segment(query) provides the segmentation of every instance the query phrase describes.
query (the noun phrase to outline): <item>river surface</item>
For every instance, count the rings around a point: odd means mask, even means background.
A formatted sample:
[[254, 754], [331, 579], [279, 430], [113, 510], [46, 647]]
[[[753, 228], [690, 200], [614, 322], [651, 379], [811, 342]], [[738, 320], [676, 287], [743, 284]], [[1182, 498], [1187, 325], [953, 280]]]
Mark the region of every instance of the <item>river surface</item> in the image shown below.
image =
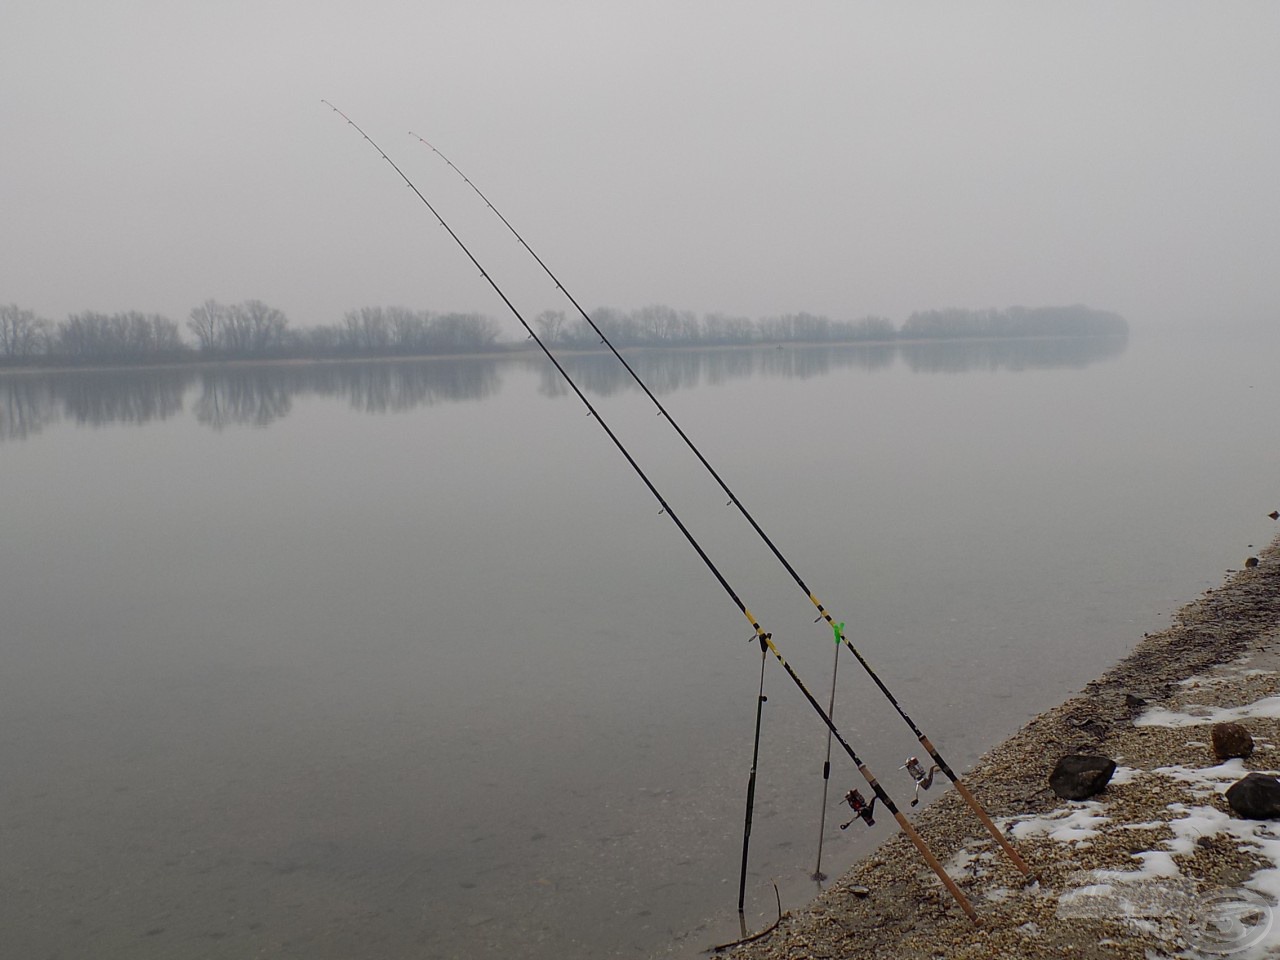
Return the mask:
[[[738, 869], [761, 657], [748, 622], [590, 416], [541, 359], [514, 358], [0, 375], [0, 955], [29, 958], [638, 958], [695, 951], [737, 936]], [[1071, 694], [1275, 533], [1266, 513], [1280, 505], [1276, 345], [1242, 337], [1134, 339], [633, 353], [634, 364], [953, 766], [963, 768], [1034, 714]], [[610, 357], [576, 356], [566, 366], [820, 701], [829, 697], [834, 645], [807, 598]], [[826, 730], [777, 664], [769, 662], [747, 896], [749, 926], [773, 920], [775, 881], [786, 909], [813, 895]], [[919, 746], [848, 656], [841, 662], [835, 721], [902, 806], [911, 794], [901, 762]], [[836, 747], [822, 863], [832, 876], [892, 832], [892, 818], [844, 829], [843, 792], [863, 783]]]

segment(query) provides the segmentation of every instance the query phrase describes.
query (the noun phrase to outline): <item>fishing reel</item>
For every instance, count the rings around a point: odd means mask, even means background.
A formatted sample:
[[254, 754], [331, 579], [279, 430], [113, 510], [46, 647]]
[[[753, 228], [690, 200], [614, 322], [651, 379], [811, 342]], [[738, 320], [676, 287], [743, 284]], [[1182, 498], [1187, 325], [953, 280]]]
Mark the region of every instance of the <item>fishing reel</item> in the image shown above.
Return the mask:
[[874, 810], [877, 798], [873, 797], [869, 804], [857, 789], [852, 789], [845, 795], [844, 800], [854, 812], [855, 816], [845, 823], [841, 824], [840, 829], [845, 831], [856, 819], [861, 818], [867, 826], [874, 826]]
[[916, 757], [908, 757], [905, 762], [899, 769], [905, 769], [914, 781], [915, 789], [914, 795], [910, 805], [914, 807], [919, 804], [919, 793], [921, 789], [927, 790], [932, 786], [934, 774], [941, 769], [936, 763], [926, 772]]

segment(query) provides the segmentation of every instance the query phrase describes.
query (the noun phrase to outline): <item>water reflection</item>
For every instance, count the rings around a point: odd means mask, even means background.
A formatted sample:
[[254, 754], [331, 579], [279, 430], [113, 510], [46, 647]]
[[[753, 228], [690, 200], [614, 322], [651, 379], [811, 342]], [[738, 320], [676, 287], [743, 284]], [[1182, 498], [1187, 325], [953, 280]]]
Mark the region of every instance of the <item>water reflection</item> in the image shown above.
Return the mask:
[[[870, 371], [890, 366], [897, 355], [894, 345], [859, 346], [861, 345], [755, 348], [727, 348], [675, 351], [646, 350], [628, 353], [628, 363], [656, 395], [697, 387], [704, 382], [713, 385], [757, 375], [803, 379], [827, 374], [837, 369], [852, 368]], [[584, 391], [597, 396], [611, 396], [621, 391], [638, 389], [633, 379], [610, 353], [594, 353], [562, 357], [562, 364]], [[555, 369], [539, 359], [538, 368], [541, 375], [540, 393], [552, 397], [562, 396], [570, 390]]]
[[165, 419], [182, 411], [184, 392], [190, 380], [190, 373], [174, 370], [111, 370], [107, 371], [81, 371], [58, 375], [21, 374], [0, 378], [0, 439], [24, 439], [65, 418], [79, 425], [96, 427], [114, 423], [140, 424]]
[[198, 421], [218, 429], [232, 424], [265, 426], [289, 414], [295, 397], [306, 394], [344, 399], [355, 410], [366, 413], [402, 411], [443, 402], [481, 400], [499, 390], [498, 360], [477, 359], [412, 362], [392, 361], [327, 364], [273, 365], [206, 370], [201, 373], [201, 392], [193, 407]]
[[[447, 402], [483, 400], [500, 390], [503, 372], [515, 365], [538, 371], [540, 393], [555, 398], [569, 392], [563, 380], [539, 353], [510, 357], [331, 363], [270, 364], [214, 367], [22, 373], [0, 377], [0, 440], [24, 440], [65, 419], [80, 425], [140, 424], [182, 414], [188, 393], [194, 393], [190, 408], [198, 423], [219, 430], [234, 426], [264, 427], [288, 415], [299, 395], [343, 398], [356, 411], [371, 413], [401, 411]], [[891, 344], [634, 351], [627, 361], [656, 395], [756, 376], [807, 379], [846, 369], [873, 372], [891, 367], [900, 359], [912, 372], [937, 373], [1082, 367], [1119, 356], [1127, 348], [1127, 338], [1095, 338], [1050, 340], [958, 341]], [[586, 392], [600, 397], [639, 388], [611, 354], [593, 353], [561, 357], [565, 368]]]
[[60, 411], [51, 387], [47, 380], [24, 376], [0, 377], [0, 440], [11, 439], [23, 440], [60, 420]]
[[183, 395], [189, 379], [182, 370], [149, 370], [144, 377], [132, 370], [88, 371], [69, 376], [58, 391], [65, 415], [79, 425], [100, 426], [115, 423], [141, 424], [156, 420], [164, 420], [181, 412], [183, 408]]
[[1061, 368], [1082, 368], [1097, 362], [1118, 357], [1127, 349], [1128, 339], [1121, 337], [1098, 337], [1098, 338], [985, 341], [966, 342], [962, 341], [904, 343], [897, 348], [908, 368], [915, 372], [940, 373]]
[[225, 371], [206, 371], [201, 374], [201, 392], [194, 404], [193, 411], [198, 422], [218, 430], [233, 425], [265, 426], [288, 414], [292, 407], [292, 393], [279, 375], [280, 370], [250, 369], [239, 368]]
[[236, 366], [213, 368], [180, 368], [28, 373], [0, 378], [0, 439], [23, 440], [66, 418], [79, 425], [138, 424], [167, 418], [183, 412], [188, 394], [194, 392], [190, 410], [197, 421], [218, 431], [231, 426], [266, 426], [290, 414], [295, 398], [306, 395], [342, 398], [356, 411], [371, 413], [406, 410], [443, 402], [485, 399], [500, 388], [499, 359], [459, 360], [438, 361]]

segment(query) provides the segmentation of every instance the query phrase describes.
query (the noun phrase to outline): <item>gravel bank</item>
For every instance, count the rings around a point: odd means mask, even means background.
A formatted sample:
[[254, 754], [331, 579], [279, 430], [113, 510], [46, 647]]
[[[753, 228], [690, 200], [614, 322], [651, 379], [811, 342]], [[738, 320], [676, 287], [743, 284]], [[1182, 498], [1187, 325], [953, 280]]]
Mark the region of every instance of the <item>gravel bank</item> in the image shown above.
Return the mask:
[[[1247, 924], [1238, 945], [1219, 942], [1227, 933], [1205, 920], [1208, 901], [1233, 890], [1260, 902], [1280, 892], [1280, 825], [1232, 819], [1222, 792], [1247, 772], [1280, 769], [1280, 700], [1266, 701], [1280, 692], [1280, 538], [1247, 567], [1178, 612], [1172, 627], [1143, 638], [1131, 654], [1069, 701], [1042, 714], [982, 758], [964, 780], [1003, 825], [1039, 879], [1029, 884], [1005, 859], [952, 789], [918, 816], [914, 822], [983, 917], [980, 926], [969, 922], [901, 833], [892, 838], [801, 911], [786, 914], [772, 933], [717, 955], [745, 960], [789, 958], [956, 958], [1135, 958], [1229, 956], [1236, 958], [1280, 956], [1280, 909], [1267, 940], [1260, 923]], [[1103, 753], [1121, 765], [1108, 788], [1092, 800], [1071, 804], [1053, 796], [1046, 779], [1057, 758], [1069, 753]], [[1220, 765], [1208, 747], [1213, 708], [1231, 708], [1259, 745], [1251, 758]]]

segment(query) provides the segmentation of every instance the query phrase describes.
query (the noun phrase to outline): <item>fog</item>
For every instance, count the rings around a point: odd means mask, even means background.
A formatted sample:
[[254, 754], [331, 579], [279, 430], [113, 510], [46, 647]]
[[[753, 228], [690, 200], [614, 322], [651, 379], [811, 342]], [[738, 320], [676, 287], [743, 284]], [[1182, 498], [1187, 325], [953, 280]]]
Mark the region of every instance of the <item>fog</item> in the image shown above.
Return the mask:
[[1138, 328], [1257, 323], [1273, 314], [1280, 282], [1280, 127], [1274, 121], [1280, 74], [1280, 8], [1268, 3], [865, 4], [537, 2], [227, 2], [208, 6], [128, 0], [92, 5], [61, 0], [11, 0], [0, 14], [0, 211], [0, 297], [56, 320], [81, 310], [158, 312], [181, 322], [204, 299], [267, 301], [297, 326], [336, 322], [345, 310], [376, 303], [492, 314], [513, 337], [517, 327], [483, 279], [379, 156], [319, 100], [326, 97], [350, 115], [402, 165], [528, 315], [564, 304], [456, 175], [407, 133], [426, 136], [475, 180], [588, 307], [667, 303], [678, 309], [755, 316], [805, 310], [841, 319], [937, 308], [1081, 303], [1122, 313]]

